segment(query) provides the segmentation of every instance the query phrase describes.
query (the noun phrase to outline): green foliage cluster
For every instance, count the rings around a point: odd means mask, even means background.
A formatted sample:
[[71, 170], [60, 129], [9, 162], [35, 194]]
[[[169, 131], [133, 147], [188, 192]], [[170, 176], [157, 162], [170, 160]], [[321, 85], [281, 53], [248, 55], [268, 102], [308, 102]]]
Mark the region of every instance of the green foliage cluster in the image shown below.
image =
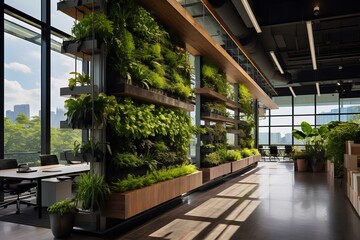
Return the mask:
[[153, 88], [163, 90], [170, 94], [173, 94], [183, 99], [187, 99], [191, 95], [190, 82], [190, 76], [191, 70], [189, 60], [189, 56], [183, 48], [184, 44], [180, 39], [173, 34], [169, 34], [162, 26], [158, 24], [152, 15], [133, 0], [128, 1], [120, 0], [113, 0], [108, 2], [108, 8], [109, 18], [114, 22], [114, 35], [110, 50], [112, 54], [108, 55], [109, 61], [114, 70], [122, 76], [127, 82], [136, 84], [148, 89]]
[[119, 120], [120, 116], [118, 113], [117, 102], [115, 96], [107, 96], [103, 93], [100, 93], [97, 98], [94, 99], [94, 103], [92, 103], [93, 99], [90, 94], [81, 94], [78, 98], [74, 99], [72, 98], [65, 100], [65, 108], [67, 108], [67, 112], [65, 114], [67, 117], [67, 121], [69, 125], [73, 128], [91, 128], [92, 124], [92, 120], [94, 116], [94, 124], [95, 128], [100, 128], [106, 125], [108, 121], [114, 122]]
[[107, 198], [110, 193], [110, 189], [103, 176], [101, 176], [95, 173], [91, 174], [87, 173], [82, 173], [76, 183], [77, 183], [76, 200], [81, 206], [82, 210], [97, 210], [101, 209]]
[[61, 215], [74, 214], [78, 212], [78, 211], [74, 202], [68, 199], [66, 199], [55, 203], [49, 207], [47, 209], [48, 213], [51, 214]]
[[259, 153], [257, 149], [251, 149], [247, 148], [236, 150], [227, 150], [223, 148], [215, 151], [206, 155], [205, 156], [201, 163], [202, 167], [210, 167], [219, 165], [223, 163], [242, 160], [244, 158], [252, 156], [258, 155]]
[[218, 102], [214, 101], [212, 102], [206, 102], [202, 104], [202, 108], [206, 111], [217, 114], [227, 117], [229, 117], [229, 114], [226, 109], [225, 103], [221, 102]]
[[68, 85], [71, 90], [77, 85], [79, 84], [81, 86], [89, 85], [91, 84], [91, 80], [90, 76], [86, 74], [82, 74], [78, 72], [71, 72], [69, 73], [75, 76], [68, 79]]
[[242, 159], [242, 156], [240, 151], [232, 150], [228, 150], [226, 155], [226, 159], [225, 161], [227, 162], [238, 161]]
[[248, 157], [253, 156], [253, 153], [251, 149], [247, 148], [243, 148], [242, 150], [241, 148], [241, 154], [244, 158]]
[[254, 112], [253, 113], [252, 100], [252, 96], [249, 90], [245, 85], [241, 84], [239, 84], [239, 97], [238, 101], [241, 107], [241, 112], [245, 114], [246, 116], [251, 117], [253, 116]]
[[74, 24], [72, 31], [73, 39], [76, 40], [83, 40], [92, 36], [93, 30], [94, 27], [95, 38], [101, 41], [106, 43], [112, 38], [113, 34], [113, 22], [107, 18], [107, 16], [103, 13], [99, 12], [99, 13], [92, 14], [94, 13], [88, 14], [87, 13], [84, 17]]
[[191, 119], [189, 115], [183, 111], [179, 110], [174, 110], [162, 107], [155, 107], [154, 105], [142, 104], [136, 104], [131, 99], [127, 98], [118, 105], [119, 109], [119, 117], [116, 121], [112, 121], [111, 124], [115, 130], [118, 136], [125, 136], [129, 141], [142, 139], [146, 139], [150, 137], [161, 137], [170, 147], [174, 147], [176, 151], [182, 153], [187, 152], [191, 137], [192, 137]]
[[358, 141], [359, 139], [360, 128], [358, 124], [349, 122], [332, 122], [327, 125], [328, 131], [326, 135], [326, 155], [335, 163], [335, 167], [338, 173], [342, 171], [344, 159], [345, 147], [345, 141]]
[[226, 76], [222, 69], [221, 69], [214, 64], [208, 60], [204, 60], [204, 64], [202, 66], [202, 86], [205, 87], [209, 88], [227, 97], [230, 90], [229, 91], [229, 86], [226, 81]]
[[196, 166], [192, 165], [183, 165], [170, 168], [164, 168], [154, 172], [138, 177], [132, 175], [128, 175], [126, 179], [120, 180], [116, 182], [113, 182], [111, 187], [112, 191], [117, 192], [123, 192], [141, 188], [147, 186], [151, 185], [155, 183], [168, 180], [193, 173], [197, 171]]
[[120, 168], [129, 168], [127, 167], [134, 168], [139, 167], [144, 165], [144, 162], [136, 155], [132, 153], [116, 153], [112, 159], [113, 161], [114, 166], [119, 169]]

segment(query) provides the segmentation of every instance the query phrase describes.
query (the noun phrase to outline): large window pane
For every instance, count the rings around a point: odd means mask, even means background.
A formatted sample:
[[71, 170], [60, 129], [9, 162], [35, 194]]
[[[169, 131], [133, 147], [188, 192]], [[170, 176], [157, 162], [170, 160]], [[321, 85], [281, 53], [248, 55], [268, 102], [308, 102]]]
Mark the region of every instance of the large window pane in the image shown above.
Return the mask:
[[312, 125], [316, 124], [315, 123], [315, 121], [314, 116], [294, 116], [294, 125], [301, 125], [301, 122], [305, 121]]
[[339, 115], [335, 114], [337, 115], [317, 115], [316, 118], [316, 125], [318, 126], [329, 123], [329, 122], [334, 121], [339, 121]]
[[269, 128], [267, 127], [259, 127], [259, 145], [269, 145]]
[[277, 104], [279, 108], [277, 109], [272, 109], [271, 111], [271, 115], [292, 115], [292, 97], [290, 96], [284, 96], [280, 97], [273, 97], [273, 101]]
[[269, 117], [267, 116], [265, 117], [263, 117], [259, 118], [259, 126], [268, 126], [269, 124]]
[[[28, 162], [35, 163], [39, 163], [40, 139], [40, 120], [39, 116], [40, 106], [40, 72], [41, 66], [40, 51], [40, 46], [31, 42], [22, 39], [9, 34], [5, 32], [5, 60], [4, 58], [5, 74], [4, 84], [5, 86], [5, 94], [4, 105], [6, 118], [4, 136], [5, 140], [4, 145], [4, 152], [5, 158], [16, 158], [19, 163]], [[31, 27], [23, 22], [17, 21], [20, 27], [31, 29], [34, 35], [40, 36], [40, 30]], [[37, 2], [31, 1], [31, 5], [35, 6]], [[21, 1], [24, 5], [28, 5], [27, 1]], [[7, 21], [12, 18], [6, 16]], [[19, 1], [12, 1], [18, 3]]]
[[287, 116], [285, 117], [271, 117], [271, 126], [283, 126], [292, 125], [292, 118], [291, 116]]
[[[68, 73], [74, 72], [76, 67], [76, 71], [81, 73], [82, 66], [81, 61], [77, 60], [77, 64], [75, 67], [75, 59], [59, 53], [52, 50], [51, 55], [51, 99], [51, 153], [57, 155], [60, 159], [60, 154], [63, 150], [72, 149], [74, 145], [75, 140], [81, 143], [81, 130], [65, 129], [60, 129], [60, 121], [67, 119], [64, 115], [65, 110], [64, 105], [65, 97], [60, 97], [60, 87], [67, 87], [68, 83], [68, 79], [73, 76]], [[58, 40], [54, 36], [52, 40]]]
[[340, 99], [340, 112], [343, 113], [360, 113], [360, 98], [352, 98], [348, 99]]
[[5, 0], [5, 4], [6, 4], [27, 14], [35, 18], [40, 19], [41, 17], [41, 0]]
[[59, 1], [51, 1], [51, 25], [56, 28], [57, 28], [62, 31], [71, 35], [71, 29], [73, 25], [75, 20], [69, 16], [60, 11], [57, 10], [57, 2]]
[[316, 97], [317, 102], [316, 113], [319, 114], [334, 114], [339, 112], [338, 109], [338, 105], [339, 95], [337, 94], [323, 94], [321, 95]]
[[292, 127], [271, 127], [270, 132], [271, 130], [270, 139], [270, 144], [273, 145], [285, 144], [287, 145], [292, 144]]
[[340, 120], [346, 122], [353, 122], [360, 123], [360, 114], [345, 114], [340, 116]]
[[315, 113], [314, 104], [314, 96], [312, 95], [301, 95], [294, 98], [294, 113], [295, 115], [308, 114], [313, 114]]

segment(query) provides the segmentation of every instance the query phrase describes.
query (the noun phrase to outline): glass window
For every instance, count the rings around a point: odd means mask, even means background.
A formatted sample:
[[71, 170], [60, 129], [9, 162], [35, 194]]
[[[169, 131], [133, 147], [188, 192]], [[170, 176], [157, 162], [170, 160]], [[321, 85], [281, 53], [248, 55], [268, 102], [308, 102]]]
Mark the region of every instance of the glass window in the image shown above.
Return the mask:
[[[59, 53], [53, 50], [51, 53], [51, 110], [51, 153], [58, 155], [60, 160], [60, 153], [64, 150], [73, 149], [75, 139], [76, 140], [81, 143], [81, 130], [65, 129], [60, 129], [60, 121], [63, 121], [67, 118], [63, 115], [66, 110], [64, 108], [64, 102], [66, 98], [60, 96], [60, 88], [68, 86], [68, 79], [73, 76], [68, 73], [76, 71], [82, 73], [82, 66], [81, 61], [77, 60], [77, 64], [75, 67], [75, 59], [71, 57]], [[53, 37], [53, 42], [57, 40], [57, 38]]]
[[[41, 138], [39, 113], [40, 109], [40, 100], [41, 58], [40, 54], [41, 50], [39, 44], [34, 44], [33, 39], [29, 41], [24, 40], [21, 38], [27, 38], [27, 36], [20, 37], [5, 33], [4, 42], [5, 42], [4, 59], [5, 75], [4, 84], [5, 88], [4, 103], [5, 112], [4, 141], [4, 152], [5, 158], [16, 158], [19, 163], [28, 162], [34, 164], [39, 164], [40, 139]], [[40, 36], [40, 30], [32, 27], [20, 21], [17, 21], [17, 28], [27, 29], [27, 31], [18, 31], [17, 33], [27, 34], [30, 33], [34, 36]], [[20, 1], [26, 5], [37, 5], [32, 1]], [[6, 16], [6, 28], [9, 28], [9, 21], [10, 17]], [[19, 1], [11, 1], [18, 3]]]
[[273, 101], [277, 104], [279, 108], [270, 110], [271, 111], [271, 115], [292, 115], [292, 97], [290, 96], [283, 96], [281, 97], [273, 97]]
[[60, 11], [57, 10], [57, 2], [59, 1], [51, 1], [51, 25], [56, 28], [62, 31], [71, 35], [71, 30], [74, 23], [75, 19], [74, 19]]
[[340, 121], [349, 122], [353, 122], [360, 123], [360, 114], [345, 114], [340, 116]]
[[360, 98], [352, 98], [348, 99], [340, 99], [340, 112], [343, 113], [360, 113]]
[[5, 0], [5, 4], [6, 4], [27, 14], [31, 16], [40, 20], [41, 18], [41, 0], [30, 0], [32, 1], [24, 0]]
[[313, 114], [315, 113], [314, 108], [314, 95], [301, 95], [294, 98], [294, 115], [309, 114]]
[[301, 125], [301, 122], [305, 121], [312, 125], [316, 124], [315, 123], [315, 121], [314, 116], [294, 116], [294, 125]]
[[268, 126], [269, 124], [269, 117], [267, 116], [265, 117], [260, 117], [259, 120], [259, 126]]
[[338, 108], [338, 104], [339, 96], [336, 92], [336, 94], [323, 94], [319, 96], [316, 96], [317, 105], [316, 109], [316, 113], [319, 114], [334, 114], [339, 112]]
[[285, 117], [271, 117], [271, 126], [285, 126], [292, 125], [292, 118], [291, 116], [287, 116]]
[[259, 127], [259, 137], [258, 135], [259, 141], [259, 145], [269, 145], [269, 128], [267, 127]]
[[282, 145], [286, 144], [287, 145], [292, 144], [292, 127], [271, 127], [270, 130], [271, 134], [270, 135], [270, 144], [273, 145], [277, 145], [282, 144]]
[[317, 115], [316, 118], [316, 125], [318, 126], [329, 123], [329, 122], [334, 121], [339, 121], [339, 115], [335, 114], [337, 115]]

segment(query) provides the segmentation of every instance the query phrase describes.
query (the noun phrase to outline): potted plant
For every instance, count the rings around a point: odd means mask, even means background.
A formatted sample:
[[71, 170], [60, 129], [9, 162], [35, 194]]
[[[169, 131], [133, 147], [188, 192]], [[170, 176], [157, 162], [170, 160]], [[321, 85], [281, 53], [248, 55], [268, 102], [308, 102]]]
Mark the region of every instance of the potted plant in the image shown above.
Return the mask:
[[62, 238], [70, 236], [71, 232], [73, 228], [75, 217], [75, 215], [78, 211], [74, 202], [68, 199], [57, 202], [50, 206], [47, 210], [49, 214], [50, 218], [50, 222], [51, 228], [53, 235], [57, 238]]
[[307, 171], [308, 167], [307, 155], [306, 152], [302, 151], [298, 151], [293, 154], [293, 158], [295, 162], [295, 171], [298, 170], [296, 171], [302, 172]]
[[320, 128], [314, 128], [307, 122], [303, 121], [301, 124], [301, 130], [296, 130], [298, 129], [293, 130], [293, 135], [296, 139], [305, 141], [305, 151], [309, 160], [314, 171], [320, 171], [324, 169], [326, 157], [325, 159], [325, 137], [328, 131], [327, 125], [320, 126]]
[[110, 193], [110, 189], [103, 176], [101, 176], [95, 173], [91, 174], [87, 173], [84, 173], [80, 175], [78, 182], [77, 180], [77, 185], [76, 200], [78, 204], [80, 204], [82, 210], [90, 210], [97, 211], [101, 209], [107, 198]]
[[[93, 98], [90, 94], [81, 94], [78, 98], [74, 99], [70, 98], [65, 101], [65, 108], [67, 108], [67, 112], [65, 114], [67, 118], [66, 121], [68, 122], [69, 126], [73, 128], [88, 129], [92, 127], [92, 119], [94, 119], [94, 128], [101, 128], [107, 124], [108, 120], [115, 119], [118, 113], [116, 97], [112, 96], [107, 96], [103, 93], [100, 93], [97, 98]], [[94, 101], [94, 103], [91, 102]]]
[[[111, 155], [113, 154], [112, 153], [110, 145], [108, 142], [102, 142], [94, 141], [92, 147], [92, 143], [91, 140], [83, 143], [81, 143], [76, 140], [74, 143], [73, 154], [75, 156], [81, 154], [84, 161], [88, 162], [92, 162], [91, 161], [93, 157], [94, 162], [103, 160], [104, 159], [105, 153], [104, 148], [106, 148], [106, 151]], [[92, 148], [93, 146], [93, 150], [92, 152]], [[91, 155], [94, 154], [94, 156]]]
[[78, 72], [71, 72], [69, 73], [75, 76], [68, 79], [68, 85], [71, 90], [75, 88], [74, 87], [78, 85], [82, 86], [89, 85], [91, 84], [91, 80], [90, 76], [86, 74], [82, 74]]

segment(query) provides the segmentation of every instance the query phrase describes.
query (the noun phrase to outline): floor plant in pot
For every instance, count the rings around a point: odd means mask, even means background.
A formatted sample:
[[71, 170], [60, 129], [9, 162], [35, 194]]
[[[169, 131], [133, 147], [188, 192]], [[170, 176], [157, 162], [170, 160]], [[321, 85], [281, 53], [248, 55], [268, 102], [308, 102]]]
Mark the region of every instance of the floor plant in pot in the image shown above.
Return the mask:
[[53, 235], [57, 238], [64, 238], [70, 236], [74, 224], [75, 216], [78, 211], [74, 202], [68, 199], [57, 202], [52, 205], [47, 209], [50, 217], [50, 222], [51, 228]]

